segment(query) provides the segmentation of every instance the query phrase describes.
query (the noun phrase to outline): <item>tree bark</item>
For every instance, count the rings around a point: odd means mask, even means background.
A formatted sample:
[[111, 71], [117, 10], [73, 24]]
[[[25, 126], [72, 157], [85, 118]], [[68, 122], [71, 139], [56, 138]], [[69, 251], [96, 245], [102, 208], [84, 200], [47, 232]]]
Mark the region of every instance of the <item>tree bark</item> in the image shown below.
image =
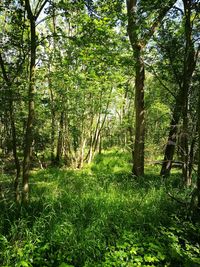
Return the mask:
[[136, 115], [135, 120], [136, 118], [135, 125], [135, 139], [134, 150], [133, 167], [132, 171], [134, 176], [143, 176], [144, 174], [144, 152], [145, 130], [145, 118], [144, 97], [144, 86], [145, 74], [144, 63], [141, 55], [142, 49], [142, 48], [138, 43], [135, 47], [134, 51], [136, 63], [135, 69], [136, 67], [135, 88], [135, 107]]

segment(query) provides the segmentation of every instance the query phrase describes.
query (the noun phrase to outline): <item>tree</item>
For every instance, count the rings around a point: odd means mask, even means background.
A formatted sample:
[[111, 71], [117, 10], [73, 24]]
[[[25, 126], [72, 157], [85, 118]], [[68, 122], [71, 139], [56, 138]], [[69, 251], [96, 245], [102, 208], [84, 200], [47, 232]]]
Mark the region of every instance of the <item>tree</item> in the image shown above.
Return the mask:
[[[144, 152], [145, 130], [145, 117], [144, 94], [145, 67], [143, 54], [146, 46], [164, 17], [169, 10], [173, 5], [176, 1], [168, 1], [165, 5], [157, 6], [156, 7], [155, 3], [149, 4], [143, 3], [143, 1], [138, 2], [137, 0], [127, 0], [128, 26], [128, 32], [131, 45], [133, 50], [135, 65], [135, 105], [136, 113], [135, 120], [135, 143], [134, 147], [133, 170], [133, 174], [137, 176], [142, 176], [144, 173]], [[145, 21], [147, 20], [146, 15], [152, 16], [153, 15], [155, 16], [153, 22], [151, 21], [149, 25], [145, 25]], [[159, 9], [160, 10], [156, 12], [154, 11]]]
[[[20, 106], [19, 88], [22, 83], [24, 69], [23, 66], [25, 62], [26, 47], [23, 42], [23, 39], [25, 35], [24, 12], [20, 4], [16, 1], [15, 3], [9, 2], [5, 3], [4, 10], [1, 14], [2, 32], [1, 44], [0, 59], [0, 67], [2, 75], [3, 81], [4, 95], [0, 96], [6, 101], [3, 103], [5, 114], [8, 114], [9, 126], [10, 124], [12, 150], [16, 172], [16, 175], [14, 181], [14, 189], [15, 199], [18, 203], [20, 198], [19, 191], [20, 163], [19, 155], [20, 143], [19, 130], [17, 126], [18, 122], [17, 114], [19, 110], [16, 106]], [[6, 139], [10, 139], [7, 135]], [[18, 79], [20, 75], [21, 79]]]
[[[181, 136], [180, 149], [182, 155], [183, 167], [183, 176], [186, 184], [191, 185], [191, 174], [189, 170], [189, 158], [188, 139], [189, 135], [188, 114], [189, 96], [191, 89], [192, 76], [195, 70], [197, 57], [197, 51], [195, 51], [195, 45], [193, 33], [193, 27], [194, 23], [195, 25], [196, 9], [193, 2], [185, 0], [183, 2], [184, 12], [181, 12], [182, 15], [183, 27], [184, 36], [178, 36], [178, 38], [183, 38], [181, 44], [181, 50], [184, 54], [184, 58], [181, 62], [181, 55], [179, 55], [179, 64], [175, 63], [176, 55], [173, 59], [171, 51], [173, 50], [173, 46], [169, 46], [168, 51], [169, 59], [171, 63], [174, 77], [178, 86], [178, 90], [177, 95], [175, 99], [175, 104], [170, 125], [170, 129], [166, 146], [165, 150], [163, 163], [161, 171], [161, 175], [166, 177], [170, 174], [177, 138], [178, 128], [178, 124], [181, 118], [183, 119], [183, 123]], [[176, 36], [171, 38], [177, 38]], [[182, 46], [183, 42], [184, 46]]]
[[31, 159], [32, 151], [33, 133], [34, 123], [34, 110], [35, 110], [34, 106], [35, 84], [35, 79], [36, 57], [37, 40], [36, 29], [36, 21], [47, 2], [47, 0], [41, 1], [43, 2], [38, 1], [35, 12], [33, 10], [31, 6], [31, 4], [29, 0], [25, 0], [25, 8], [27, 12], [27, 16], [30, 24], [30, 59], [29, 78], [28, 101], [28, 115], [26, 127], [25, 138], [24, 150], [23, 169], [23, 189], [22, 200], [23, 204], [28, 202], [29, 194], [29, 176]]

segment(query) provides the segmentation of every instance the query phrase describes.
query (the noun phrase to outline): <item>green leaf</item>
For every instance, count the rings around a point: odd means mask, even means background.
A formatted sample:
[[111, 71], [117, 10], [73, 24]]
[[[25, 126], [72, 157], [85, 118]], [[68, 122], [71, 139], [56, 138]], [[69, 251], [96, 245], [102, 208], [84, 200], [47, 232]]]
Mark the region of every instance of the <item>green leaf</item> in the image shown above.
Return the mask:
[[25, 261], [20, 261], [19, 265], [17, 266], [22, 267], [29, 267], [30, 266], [29, 263], [28, 263]]
[[69, 264], [63, 262], [63, 263], [60, 264], [59, 267], [75, 267], [73, 265], [69, 265]]

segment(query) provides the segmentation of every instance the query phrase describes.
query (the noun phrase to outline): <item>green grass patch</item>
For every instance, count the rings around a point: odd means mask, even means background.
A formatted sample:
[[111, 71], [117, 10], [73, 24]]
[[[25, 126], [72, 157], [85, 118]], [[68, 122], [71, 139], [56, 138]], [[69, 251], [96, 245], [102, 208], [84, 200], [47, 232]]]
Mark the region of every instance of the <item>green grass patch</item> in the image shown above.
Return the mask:
[[[159, 176], [149, 171], [146, 176], [136, 180], [131, 175], [130, 156], [125, 152], [114, 149], [97, 156], [92, 164], [82, 170], [58, 169], [54, 168], [33, 172], [30, 180], [31, 198], [29, 206], [25, 208], [16, 206], [10, 202], [5, 203], [1, 202], [0, 243], [0, 265], [5, 267], [20, 266], [44, 267], [53, 266], [62, 267], [73, 266], [77, 267], [102, 266], [199, 266], [198, 251], [199, 233], [198, 228], [186, 220], [180, 212], [181, 207], [166, 195], [166, 185]], [[171, 182], [167, 185], [171, 187]]]

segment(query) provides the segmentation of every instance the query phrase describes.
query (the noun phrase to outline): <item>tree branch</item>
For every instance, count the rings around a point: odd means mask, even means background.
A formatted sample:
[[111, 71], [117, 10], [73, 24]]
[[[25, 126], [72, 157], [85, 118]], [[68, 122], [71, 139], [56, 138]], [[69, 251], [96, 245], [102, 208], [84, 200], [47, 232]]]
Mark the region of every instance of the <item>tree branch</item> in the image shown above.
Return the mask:
[[149, 40], [153, 35], [157, 28], [160, 24], [163, 19], [167, 13], [172, 7], [176, 2], [176, 0], [171, 0], [168, 6], [166, 6], [162, 9], [161, 10], [160, 12], [154, 21], [147, 34], [143, 36], [145, 37], [144, 38], [143, 42], [144, 46], [148, 43]]
[[45, 0], [41, 6], [38, 11], [35, 15], [36, 20], [39, 16], [42, 10], [48, 1], [49, 0]]
[[180, 8], [176, 6], [172, 7], [176, 10], [177, 10], [181, 13], [182, 17], [184, 15], [184, 11]]
[[167, 87], [159, 77], [155, 70], [152, 66], [145, 62], [145, 64], [151, 68], [153, 73], [158, 80], [161, 85], [176, 99], [176, 95]]
[[181, 200], [175, 197], [169, 192], [167, 192], [167, 194], [170, 198], [174, 200], [183, 206], [188, 207], [188, 204], [190, 203], [184, 202]]

